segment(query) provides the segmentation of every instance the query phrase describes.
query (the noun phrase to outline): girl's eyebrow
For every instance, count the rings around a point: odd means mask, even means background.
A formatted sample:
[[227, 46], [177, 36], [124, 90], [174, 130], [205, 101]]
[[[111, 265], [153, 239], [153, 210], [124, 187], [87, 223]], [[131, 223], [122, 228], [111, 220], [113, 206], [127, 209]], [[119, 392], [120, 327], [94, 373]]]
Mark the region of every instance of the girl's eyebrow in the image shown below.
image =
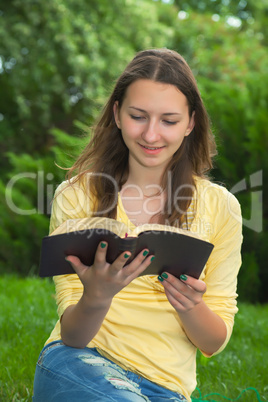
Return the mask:
[[[175, 112], [170, 112], [166, 113], [161, 114], [167, 116], [176, 115], [181, 115], [181, 113]], [[129, 108], [134, 109], [138, 111], [143, 113], [147, 113], [148, 112], [144, 110], [133, 106], [129, 106]]]

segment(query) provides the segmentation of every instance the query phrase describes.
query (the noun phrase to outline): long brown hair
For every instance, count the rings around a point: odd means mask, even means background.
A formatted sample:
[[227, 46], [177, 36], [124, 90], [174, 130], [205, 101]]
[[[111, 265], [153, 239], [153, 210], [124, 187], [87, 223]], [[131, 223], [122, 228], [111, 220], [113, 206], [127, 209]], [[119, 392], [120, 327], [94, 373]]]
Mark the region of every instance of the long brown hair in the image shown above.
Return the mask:
[[195, 112], [195, 126], [190, 135], [185, 137], [181, 145], [166, 168], [162, 178], [161, 185], [164, 191], [167, 186], [168, 171], [172, 178], [171, 193], [172, 201], [177, 189], [181, 189], [179, 193], [179, 199], [175, 205], [168, 205], [169, 201], [167, 199], [164, 209], [159, 216], [159, 221], [163, 223], [168, 221], [169, 225], [182, 224], [194, 194], [195, 184], [194, 176], [203, 177], [212, 167], [212, 158], [216, 153], [215, 142], [211, 131], [209, 119], [198, 89], [196, 81], [190, 68], [182, 56], [174, 51], [166, 49], [153, 49], [139, 52], [129, 64], [116, 82], [114, 89], [103, 110], [101, 115], [94, 128], [91, 140], [78, 159], [70, 169], [68, 173], [69, 180], [76, 173], [72, 183], [84, 178], [87, 173], [92, 173], [89, 177], [90, 183], [90, 192], [96, 200], [95, 216], [104, 216], [116, 219], [116, 207], [117, 193], [126, 181], [128, 176], [128, 150], [122, 138], [121, 131], [117, 126], [115, 122], [113, 110], [114, 103], [118, 101], [119, 109], [123, 102], [128, 86], [138, 79], [147, 79], [176, 86], [187, 98], [190, 118]]

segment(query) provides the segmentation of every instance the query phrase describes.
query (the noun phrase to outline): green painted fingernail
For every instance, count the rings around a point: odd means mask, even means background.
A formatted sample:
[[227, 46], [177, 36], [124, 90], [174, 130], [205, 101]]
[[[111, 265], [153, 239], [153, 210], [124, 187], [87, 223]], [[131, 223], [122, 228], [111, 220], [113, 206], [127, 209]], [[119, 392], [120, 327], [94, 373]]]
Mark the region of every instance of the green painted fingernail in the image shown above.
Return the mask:
[[106, 247], [106, 243], [101, 242], [101, 248], [105, 248]]
[[149, 252], [150, 251], [145, 250], [143, 253], [143, 256], [147, 256]]
[[162, 278], [167, 279], [168, 277], [169, 276], [165, 273], [163, 273], [161, 274]]
[[128, 258], [130, 255], [126, 253], [124, 254], [124, 258]]
[[155, 256], [152, 256], [151, 259], [152, 262], [155, 258]]
[[183, 274], [181, 276], [180, 274], [180, 279], [184, 281], [188, 280], [187, 279], [187, 276]]
[[159, 275], [158, 278], [159, 281], [162, 282], [163, 282], [164, 279]]

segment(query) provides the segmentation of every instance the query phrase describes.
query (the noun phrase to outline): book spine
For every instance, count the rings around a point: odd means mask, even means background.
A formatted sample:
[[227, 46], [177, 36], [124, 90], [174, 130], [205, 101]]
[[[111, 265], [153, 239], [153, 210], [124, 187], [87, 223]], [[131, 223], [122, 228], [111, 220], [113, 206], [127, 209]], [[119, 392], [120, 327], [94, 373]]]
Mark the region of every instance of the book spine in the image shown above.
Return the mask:
[[124, 251], [129, 251], [132, 255], [136, 250], [137, 242], [137, 238], [135, 237], [128, 237], [126, 238], [120, 239], [119, 249], [123, 252]]

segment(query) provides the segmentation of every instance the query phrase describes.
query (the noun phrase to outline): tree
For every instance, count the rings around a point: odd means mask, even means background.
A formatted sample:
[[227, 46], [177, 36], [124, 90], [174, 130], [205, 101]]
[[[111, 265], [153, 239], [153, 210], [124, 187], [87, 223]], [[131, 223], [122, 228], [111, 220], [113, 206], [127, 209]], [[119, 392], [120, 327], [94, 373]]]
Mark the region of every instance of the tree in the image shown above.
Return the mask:
[[159, 23], [155, 4], [150, 1], [137, 0], [101, 0], [80, 1], [70, 0], [24, 0], [12, 0], [0, 3], [0, 91], [5, 94], [0, 100], [0, 146], [3, 153], [0, 163], [2, 174], [0, 181], [0, 255], [2, 270], [12, 270], [22, 273], [37, 272], [41, 240], [48, 230], [49, 200], [44, 196], [39, 205], [40, 192], [55, 189], [56, 185], [64, 179], [64, 172], [56, 168], [54, 162], [68, 168], [74, 159], [65, 157], [68, 153], [74, 157], [83, 144], [81, 124], [77, 127], [74, 121], [79, 120], [88, 126], [92, 124], [115, 78], [137, 51], [145, 47], [162, 47], [171, 32], [165, 25]]
[[199, 14], [205, 14], [213, 16], [216, 19], [220, 18], [225, 19], [226, 22], [238, 28], [242, 31], [249, 31], [253, 35], [257, 35], [264, 45], [267, 45], [267, 38], [268, 30], [267, 26], [268, 14], [268, 4], [267, 0], [243, 0], [239, 1], [223, 0], [204, 0], [200, 1], [196, 0], [175, 0], [171, 2], [174, 2], [180, 10], [187, 12], [195, 11]]
[[144, 47], [163, 46], [168, 33], [158, 22], [155, 7], [151, 1], [117, 0], [113, 1], [105, 0], [76, 1], [72, 0], [24, 0], [12, 0], [8, 2], [2, 1], [0, 7], [0, 86], [5, 95], [0, 102], [0, 145], [4, 152], [8, 150], [45, 153], [53, 143], [53, 138], [49, 133], [49, 129], [57, 127], [73, 133], [73, 120], [77, 119], [91, 124], [114, 78], [136, 51]]
[[[256, 199], [258, 190], [267, 195], [268, 185], [264, 178], [267, 174], [268, 170], [267, 150], [268, 144], [268, 117], [267, 113], [268, 93], [268, 64], [267, 49], [258, 35], [254, 36], [247, 30], [241, 30], [226, 23], [225, 19], [214, 20], [212, 14], [190, 12], [178, 15], [177, 21], [173, 23], [175, 33], [169, 46], [184, 54], [195, 73], [204, 100], [210, 115], [213, 125], [219, 152], [213, 172], [215, 180], [226, 185], [229, 189], [233, 190], [241, 203], [243, 216], [245, 220], [243, 254], [244, 262], [241, 270], [243, 290], [241, 294], [247, 294], [247, 300], [254, 301], [257, 293], [260, 300], [267, 300], [265, 285], [268, 279], [266, 264], [266, 246], [268, 239], [266, 232], [268, 221], [268, 205], [264, 202], [261, 206], [261, 199]], [[257, 225], [250, 221], [252, 214], [256, 214], [255, 209], [260, 208]], [[245, 179], [244, 191], [237, 192], [236, 188], [244, 187], [236, 185]], [[254, 180], [256, 172], [260, 172], [258, 181]]]
[[[253, 205], [260, 190], [266, 193], [268, 164], [266, 153], [268, 138], [267, 103], [268, 99], [267, 16], [267, 0], [231, 2], [220, 0], [186, 0], [116, 0], [112, 1], [39, 0], [0, 2], [0, 87], [5, 96], [0, 98], [0, 145], [4, 155], [0, 162], [2, 173], [0, 181], [0, 254], [3, 267], [23, 273], [37, 270], [41, 237], [47, 233], [49, 212], [23, 216], [15, 213], [8, 207], [6, 199], [8, 182], [22, 172], [37, 174], [43, 172], [44, 186], [51, 191], [64, 177], [64, 171], [55, 168], [54, 161], [65, 167], [69, 166], [83, 144], [83, 134], [95, 119], [115, 78], [136, 51], [151, 47], [168, 47], [178, 51], [186, 58], [193, 70], [212, 121], [219, 151], [213, 174], [215, 179], [234, 191], [237, 184], [246, 183], [244, 191], [235, 192], [241, 203], [244, 218], [250, 220]], [[259, 232], [245, 225], [244, 236], [242, 276], [240, 292], [247, 300], [258, 301], [268, 300], [264, 284], [268, 281], [266, 266], [268, 239], [266, 233], [268, 218], [267, 213], [268, 203], [263, 204], [263, 231]], [[14, 204], [28, 210], [36, 208], [38, 197], [38, 189], [33, 176], [20, 178], [13, 190]], [[252, 175], [259, 171], [263, 171], [263, 183], [256, 189], [251, 186]]]

